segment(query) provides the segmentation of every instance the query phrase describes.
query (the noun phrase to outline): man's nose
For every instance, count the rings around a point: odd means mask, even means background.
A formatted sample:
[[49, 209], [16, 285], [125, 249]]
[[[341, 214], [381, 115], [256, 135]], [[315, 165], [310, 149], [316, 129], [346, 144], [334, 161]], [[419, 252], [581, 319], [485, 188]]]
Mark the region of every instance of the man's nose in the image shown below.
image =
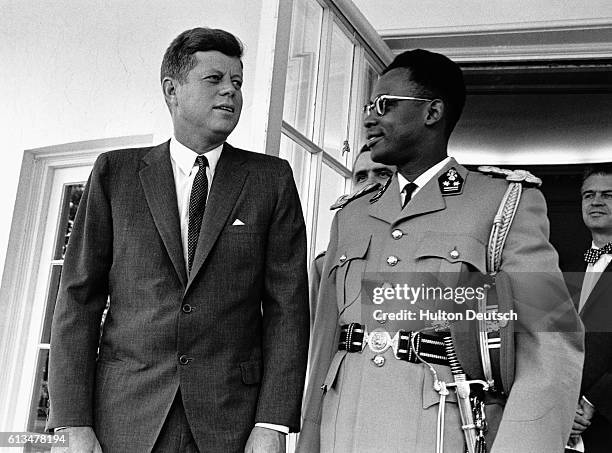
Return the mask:
[[227, 82], [222, 84], [222, 85], [219, 92], [220, 95], [225, 96], [230, 95], [228, 96], [233, 96], [237, 93], [237, 89], [231, 81]]
[[365, 115], [364, 119], [363, 124], [366, 129], [373, 126], [377, 124], [378, 118], [378, 116], [374, 110], [375, 109], [371, 109], [365, 113], [363, 114]]

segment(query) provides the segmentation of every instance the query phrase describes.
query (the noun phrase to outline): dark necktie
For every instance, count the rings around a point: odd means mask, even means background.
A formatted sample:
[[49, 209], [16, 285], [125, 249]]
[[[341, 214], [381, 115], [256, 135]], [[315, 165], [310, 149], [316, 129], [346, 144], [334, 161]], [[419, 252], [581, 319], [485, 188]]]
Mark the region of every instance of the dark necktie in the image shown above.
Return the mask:
[[405, 207], [410, 200], [414, 191], [415, 191], [418, 186], [413, 182], [409, 182], [411, 183], [406, 184], [403, 189], [402, 192], [405, 194], [404, 199], [402, 206], [402, 210]]
[[208, 164], [207, 158], [200, 154], [196, 159], [195, 164], [199, 167], [192, 186], [189, 205], [188, 232], [188, 267], [190, 272], [192, 266], [198, 241], [199, 234], [205, 208], [208, 189], [208, 181], [206, 171]]
[[591, 264], [595, 264], [603, 254], [612, 254], [612, 242], [609, 242], [603, 247], [599, 249], [594, 248], [588, 249], [584, 255], [584, 259], [587, 263]]

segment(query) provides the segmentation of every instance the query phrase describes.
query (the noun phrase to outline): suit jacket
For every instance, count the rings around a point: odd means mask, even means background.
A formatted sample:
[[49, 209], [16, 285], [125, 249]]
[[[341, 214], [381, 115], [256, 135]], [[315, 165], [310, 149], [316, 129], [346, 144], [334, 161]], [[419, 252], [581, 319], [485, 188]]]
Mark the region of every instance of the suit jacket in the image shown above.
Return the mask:
[[[187, 275], [181, 241], [177, 202], [168, 142], [155, 147], [107, 152], [97, 159], [80, 204], [66, 254], [52, 328], [49, 380], [51, 406], [48, 427], [93, 425], [104, 451], [150, 451], [179, 388], [187, 418], [200, 451], [241, 452], [255, 422], [282, 424], [297, 432], [308, 342], [308, 314], [305, 228], [300, 203], [289, 165], [278, 158], [237, 149], [225, 144], [212, 182], [191, 273]], [[108, 298], [111, 304], [100, 337], [100, 320]], [[239, 218], [245, 225], [232, 224]]]
[[[323, 270], [312, 341], [310, 371], [298, 449], [302, 452], [435, 452], [439, 394], [434, 390], [432, 375], [425, 365], [396, 360], [391, 349], [377, 354], [366, 347], [360, 354], [338, 351], [339, 326], [352, 322], [369, 323], [369, 328], [394, 332], [402, 326], [391, 321], [376, 327], [364, 306], [362, 279], [377, 276], [383, 280], [419, 287], [424, 272], [437, 273], [452, 287], [458, 286], [458, 280], [471, 273], [486, 272], [486, 250], [493, 219], [507, 187], [507, 181], [468, 171], [453, 159], [425, 185], [402, 210], [397, 175], [379, 199], [372, 202], [372, 194], [355, 199], [335, 215]], [[515, 356], [504, 358], [516, 376], [505, 406], [503, 401], [486, 406], [490, 427], [489, 445], [493, 453], [562, 451], [572, 423], [578, 396], [583, 350], [581, 327], [557, 265], [558, 257], [549, 242], [545, 203], [540, 190], [526, 187], [503, 251], [501, 268], [505, 273], [518, 313], [529, 328], [529, 308], [545, 307], [542, 294], [569, 316], [574, 332], [560, 332], [554, 322], [546, 329], [536, 328], [517, 331], [514, 335]], [[465, 451], [455, 394], [452, 390], [446, 403], [445, 452]], [[476, 342], [471, 347], [456, 343], [457, 353], [469, 376], [481, 376]], [[460, 193], [443, 196], [438, 178], [454, 166], [465, 182]], [[453, 379], [448, 367], [434, 365], [440, 379], [450, 383]], [[383, 366], [376, 366], [372, 359], [377, 355], [384, 358]], [[523, 278], [536, 273], [527, 285]]]
[[612, 444], [612, 284], [612, 263], [610, 263], [599, 278], [580, 313], [582, 319], [585, 326], [585, 358], [581, 393], [595, 406], [596, 410], [592, 423], [583, 434], [586, 452], [608, 452]]

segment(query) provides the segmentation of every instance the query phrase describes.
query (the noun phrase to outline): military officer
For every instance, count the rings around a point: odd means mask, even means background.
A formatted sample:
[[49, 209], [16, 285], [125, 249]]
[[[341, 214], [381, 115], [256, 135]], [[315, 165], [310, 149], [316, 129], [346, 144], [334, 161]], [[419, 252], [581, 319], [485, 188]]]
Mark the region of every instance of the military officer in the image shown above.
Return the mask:
[[[447, 155], [448, 139], [461, 114], [465, 100], [465, 88], [460, 68], [445, 56], [418, 49], [398, 55], [376, 83], [372, 100], [365, 108], [365, 127], [373, 161], [397, 166], [398, 171], [384, 187], [373, 188], [346, 200], [335, 216], [325, 261], [313, 334], [309, 379], [298, 451], [331, 453], [366, 452], [464, 452], [470, 427], [466, 427], [454, 394], [445, 384], [454, 381], [458, 357], [460, 371], [470, 379], [483, 379], [478, 338], [452, 333], [451, 349], [439, 339], [445, 327], [454, 332], [453, 324], [420, 333], [398, 330], [398, 323], [370, 317], [367, 287], [363, 284], [372, 274], [419, 286], [419, 278], [426, 272], [460, 276], [487, 273], [487, 247], [493, 222], [511, 180], [536, 181], [525, 173], [493, 170], [491, 175], [469, 171]], [[558, 256], [549, 242], [545, 200], [539, 190], [525, 183], [501, 255], [497, 282], [500, 301], [511, 301], [522, 321], [520, 326], [512, 321], [500, 330], [501, 359], [492, 365], [497, 371], [495, 391], [487, 391], [481, 399], [488, 422], [486, 444], [493, 453], [561, 452], [569, 435], [579, 390], [583, 351], [583, 332], [558, 268]], [[546, 315], [551, 307], [564, 315], [563, 328]], [[533, 320], [536, 313], [546, 319]]]

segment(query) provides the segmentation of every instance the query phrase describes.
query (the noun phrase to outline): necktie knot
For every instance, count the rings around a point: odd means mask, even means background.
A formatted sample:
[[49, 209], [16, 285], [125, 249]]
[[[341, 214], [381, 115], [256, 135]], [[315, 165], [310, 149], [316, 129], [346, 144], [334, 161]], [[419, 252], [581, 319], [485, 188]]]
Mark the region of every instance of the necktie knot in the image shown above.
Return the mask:
[[195, 162], [198, 167], [202, 170], [202, 169], [205, 170], [208, 165], [209, 165], [206, 156], [202, 155], [198, 155]]
[[585, 262], [591, 264], [595, 264], [603, 254], [612, 254], [612, 242], [608, 242], [604, 247], [598, 249], [596, 248], [592, 248], [586, 251], [584, 258]]
[[402, 190], [404, 197], [402, 208], [404, 208], [410, 200], [414, 191], [415, 191], [418, 186], [413, 182], [411, 182], [406, 184]]

